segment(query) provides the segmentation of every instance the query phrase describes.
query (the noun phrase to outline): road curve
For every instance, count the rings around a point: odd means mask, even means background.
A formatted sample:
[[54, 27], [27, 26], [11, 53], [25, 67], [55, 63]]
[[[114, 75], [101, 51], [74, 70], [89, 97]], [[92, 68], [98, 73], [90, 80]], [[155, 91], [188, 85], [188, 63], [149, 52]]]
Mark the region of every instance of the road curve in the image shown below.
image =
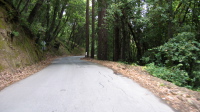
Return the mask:
[[122, 76], [114, 74], [112, 70], [97, 64], [81, 60], [79, 55], [74, 57], [70, 57], [60, 58], [53, 61], [51, 65], [39, 72], [0, 91], [0, 112], [174, 112], [174, 110], [164, 103], [150, 92], [146, 89], [143, 88], [132, 80]]

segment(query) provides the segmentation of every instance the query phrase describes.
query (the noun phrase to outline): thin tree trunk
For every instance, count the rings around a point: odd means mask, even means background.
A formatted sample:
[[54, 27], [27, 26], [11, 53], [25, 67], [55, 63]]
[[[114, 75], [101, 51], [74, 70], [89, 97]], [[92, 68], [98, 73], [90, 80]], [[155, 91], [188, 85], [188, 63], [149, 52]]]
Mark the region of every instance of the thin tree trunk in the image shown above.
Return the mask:
[[128, 25], [134, 40], [136, 45], [137, 51], [137, 60], [139, 60], [141, 58], [142, 54], [142, 50], [141, 46], [140, 41], [136, 36], [131, 24], [132, 23], [128, 23]]
[[76, 26], [76, 19], [74, 23], [75, 24], [73, 24], [71, 32], [68, 40], [67, 44], [69, 44], [74, 34], [74, 33]]
[[60, 5], [60, 1], [56, 1], [55, 8], [54, 6], [54, 11], [52, 21], [50, 27], [50, 29], [49, 27], [46, 33], [46, 42], [49, 43], [53, 40], [52, 33], [53, 35], [53, 30], [55, 26], [56, 22], [57, 13], [59, 9], [58, 5], [59, 6]]
[[182, 24], [185, 22], [186, 16], [189, 11], [190, 6], [192, 2], [191, 1], [185, 11], [185, 13], [183, 19], [181, 23]]
[[95, 34], [95, 0], [92, 0], [92, 38], [91, 51], [91, 58], [94, 58], [94, 48]]
[[[114, 53], [113, 59], [114, 57], [113, 61], [118, 61], [119, 60], [120, 52], [120, 40], [119, 42], [120, 36], [120, 30], [118, 25], [115, 25], [114, 34], [114, 51], [113, 55]], [[116, 23], [120, 22], [118, 20], [118, 15], [115, 15], [116, 21], [115, 19], [115, 23]]]
[[19, 10], [20, 6], [21, 6], [22, 0], [20, 0], [17, 6], [17, 10]]
[[49, 15], [50, 11], [49, 13], [50, 9], [50, 0], [47, 0], [47, 4], [46, 15], [47, 24], [46, 22], [47, 25], [47, 28], [49, 28], [50, 20], [50, 13]]
[[172, 24], [173, 16], [173, 8], [172, 3], [173, 1], [172, 0], [168, 0], [169, 7], [168, 11], [169, 9], [169, 14], [168, 27], [168, 39], [172, 38], [173, 36], [173, 28], [172, 30], [173, 26], [173, 22]]
[[63, 13], [65, 8], [65, 4], [64, 4], [60, 12], [59, 17], [59, 22], [54, 31], [53, 34], [54, 40], [56, 37], [57, 33], [59, 33], [59, 27], [61, 26], [62, 16], [63, 18]]
[[126, 41], [127, 37], [126, 26], [125, 27], [126, 23], [125, 20], [126, 22], [124, 15], [121, 19], [122, 25], [123, 23], [122, 28], [122, 33], [123, 37], [122, 42], [122, 47], [121, 45], [122, 49], [121, 47], [122, 51], [121, 54], [122, 52], [121, 57], [124, 62], [126, 59], [126, 50], [129, 50], [127, 49], [126, 48], [126, 43], [127, 45]]
[[89, 0], [87, 0], [86, 7], [86, 57], [89, 57]]
[[65, 26], [69, 18], [68, 16], [67, 19], [65, 21], [56, 33], [55, 37], [59, 36], [58, 35]]
[[27, 0], [26, 4], [24, 6], [20, 12], [21, 13], [28, 7], [30, 0]]

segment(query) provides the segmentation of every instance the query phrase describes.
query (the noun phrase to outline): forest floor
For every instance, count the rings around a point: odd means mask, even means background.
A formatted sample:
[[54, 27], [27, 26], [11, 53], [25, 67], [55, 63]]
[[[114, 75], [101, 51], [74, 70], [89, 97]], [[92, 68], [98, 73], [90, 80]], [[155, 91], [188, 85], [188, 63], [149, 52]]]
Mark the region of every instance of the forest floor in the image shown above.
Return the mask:
[[200, 112], [200, 92], [194, 91], [188, 89], [183, 87], [179, 87], [171, 83], [158, 78], [151, 75], [144, 70], [142, 66], [133, 66], [116, 62], [108, 61], [103, 61], [87, 58], [82, 58], [85, 60], [100, 64], [107, 67], [112, 69], [113, 70], [115, 74], [121, 74], [133, 80], [138, 83], [143, 87], [146, 88], [156, 95], [156, 96], [161, 98], [161, 99], [167, 103], [172, 107], [178, 111], [183, 112]]

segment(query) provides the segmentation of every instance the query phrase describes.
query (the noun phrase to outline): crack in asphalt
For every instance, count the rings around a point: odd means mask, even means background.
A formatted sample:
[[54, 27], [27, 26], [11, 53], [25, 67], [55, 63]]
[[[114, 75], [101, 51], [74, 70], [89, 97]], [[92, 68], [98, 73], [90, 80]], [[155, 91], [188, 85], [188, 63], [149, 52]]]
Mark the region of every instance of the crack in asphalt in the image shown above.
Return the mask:
[[104, 89], [104, 85], [99, 82], [99, 86], [100, 84]]

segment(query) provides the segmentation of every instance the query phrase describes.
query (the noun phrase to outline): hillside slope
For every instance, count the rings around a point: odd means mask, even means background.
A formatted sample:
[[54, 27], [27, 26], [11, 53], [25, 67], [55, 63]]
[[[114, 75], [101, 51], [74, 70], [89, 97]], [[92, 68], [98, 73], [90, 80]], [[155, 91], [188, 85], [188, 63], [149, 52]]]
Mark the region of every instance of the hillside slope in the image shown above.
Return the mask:
[[10, 13], [13, 11], [11, 6], [2, 1], [0, 1], [0, 72], [5, 70], [14, 71], [14, 69], [25, 66], [30, 65], [36, 62], [41, 58], [38, 57], [41, 57], [42, 53], [34, 44], [34, 41], [30, 39], [30, 37], [26, 32], [21, 26], [19, 22], [14, 21], [14, 18], [12, 14]]

